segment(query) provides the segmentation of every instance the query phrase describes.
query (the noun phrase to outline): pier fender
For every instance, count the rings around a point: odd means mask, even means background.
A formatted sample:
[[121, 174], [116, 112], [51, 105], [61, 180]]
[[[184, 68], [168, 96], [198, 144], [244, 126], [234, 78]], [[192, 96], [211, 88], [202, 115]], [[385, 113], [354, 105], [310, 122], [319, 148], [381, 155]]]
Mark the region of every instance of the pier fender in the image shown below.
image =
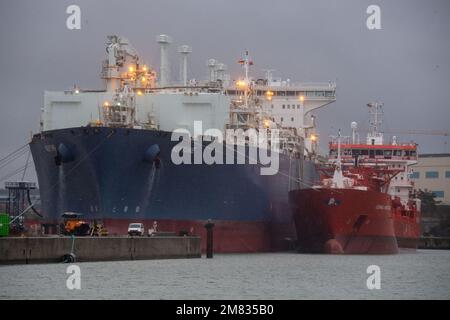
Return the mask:
[[152, 163], [156, 160], [160, 161], [158, 157], [160, 153], [160, 148], [158, 144], [154, 144], [147, 148], [147, 149], [144, 154], [143, 161], [150, 163]]
[[76, 255], [74, 253], [71, 253], [63, 255], [62, 259], [63, 263], [74, 263], [76, 260]]
[[75, 158], [75, 157], [73, 153], [70, 149], [69, 147], [62, 143], [60, 143], [57, 148], [57, 154], [55, 158], [55, 163], [58, 165], [62, 164], [60, 163], [65, 163], [73, 161]]
[[332, 254], [343, 254], [344, 252], [344, 251], [341, 245], [337, 240], [333, 238], [334, 239], [330, 239], [324, 243], [324, 249], [325, 253]]

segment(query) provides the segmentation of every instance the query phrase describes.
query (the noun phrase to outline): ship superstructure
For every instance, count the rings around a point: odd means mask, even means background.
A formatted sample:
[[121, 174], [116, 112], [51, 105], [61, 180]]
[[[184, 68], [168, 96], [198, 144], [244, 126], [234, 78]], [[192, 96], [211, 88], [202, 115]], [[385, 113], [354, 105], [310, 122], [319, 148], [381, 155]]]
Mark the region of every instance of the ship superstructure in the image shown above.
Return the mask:
[[[417, 163], [418, 156], [416, 143], [412, 142], [403, 143], [399, 142], [396, 136], [392, 137], [391, 141], [386, 141], [381, 130], [382, 127], [383, 103], [369, 103], [368, 105], [370, 116], [370, 128], [365, 140], [360, 142], [359, 135], [356, 122], [352, 122], [352, 137], [340, 137], [341, 141], [341, 159], [343, 166], [352, 165], [359, 165], [377, 167], [385, 167], [391, 170], [397, 170], [398, 172], [390, 182], [387, 192], [393, 197], [397, 197], [403, 205], [407, 206], [411, 202], [411, 198], [413, 194], [414, 184], [410, 177], [412, 173], [411, 166]], [[330, 163], [334, 163], [338, 156], [337, 137], [332, 137], [329, 146], [329, 155]], [[420, 201], [416, 198], [414, 202]]]
[[[239, 100], [244, 96], [243, 77], [232, 82], [229, 75], [225, 73], [227, 69], [226, 65], [213, 59], [208, 59], [209, 79], [202, 82], [191, 79], [183, 79], [181, 83], [176, 81], [170, 82], [167, 51], [172, 39], [166, 35], [161, 35], [156, 39], [161, 46], [161, 71], [159, 79], [155, 70], [140, 59], [137, 52], [127, 39], [116, 35], [107, 37], [107, 59], [102, 62], [101, 78], [105, 80], [105, 89], [96, 90], [84, 89], [78, 86], [62, 92], [46, 91], [41, 116], [41, 131], [45, 131], [86, 125], [90, 123], [102, 123], [103, 112], [102, 107], [107, 106], [116, 99], [116, 95], [124, 90], [134, 94], [136, 126], [157, 125], [158, 129], [170, 131], [179, 128], [193, 129], [193, 120], [202, 121], [206, 127], [224, 129], [229, 121], [229, 110], [232, 100]], [[305, 149], [311, 153], [315, 152], [318, 140], [316, 125], [312, 111], [336, 101], [336, 84], [332, 82], [324, 83], [292, 83], [289, 79], [285, 81], [273, 77], [271, 71], [266, 73], [266, 79], [251, 78], [247, 71], [247, 84], [252, 86], [252, 94], [263, 111], [282, 128], [293, 129], [305, 139]], [[189, 48], [179, 48], [182, 59], [181, 70], [187, 75], [187, 62], [186, 54], [193, 50]]]
[[420, 229], [420, 201], [413, 192], [413, 182], [409, 179], [410, 165], [417, 163], [417, 145], [413, 143], [399, 144], [395, 136], [390, 143], [385, 142], [381, 129], [382, 103], [369, 103], [370, 118], [370, 129], [364, 142], [359, 142], [357, 124], [352, 122], [352, 137], [333, 136], [329, 146], [330, 151], [328, 164], [319, 168], [322, 172], [321, 178], [316, 185], [308, 189], [289, 191], [299, 239], [300, 250], [305, 251], [336, 253], [397, 253], [399, 248], [417, 248]]
[[[210, 69], [213, 78], [203, 82], [187, 79], [187, 55], [193, 50], [189, 47], [179, 47], [183, 62], [180, 82], [171, 81], [167, 53], [172, 39], [164, 34], [156, 38], [161, 47], [161, 64], [159, 76], [153, 68], [145, 63], [125, 38], [114, 36], [107, 37], [107, 59], [103, 64], [101, 75], [105, 82], [105, 90], [89, 90], [77, 86], [65, 92], [46, 92], [41, 121], [41, 133], [34, 135], [30, 144], [39, 181], [43, 213], [47, 219], [55, 221], [66, 211], [83, 213], [87, 219], [101, 220], [111, 234], [126, 234], [127, 224], [138, 221], [150, 226], [157, 220], [160, 230], [179, 232], [194, 232], [203, 236], [203, 223], [211, 218], [216, 226], [215, 250], [225, 252], [247, 252], [275, 250], [288, 240], [296, 238], [288, 204], [287, 192], [317, 178], [314, 162], [304, 157], [303, 144], [309, 124], [302, 126], [283, 126], [271, 112], [271, 101], [279, 100], [278, 93], [269, 94], [271, 86], [253, 81], [244, 67], [247, 89], [245, 103], [238, 102], [243, 93], [238, 80], [231, 84], [224, 64], [214, 64]], [[209, 145], [203, 131], [212, 128], [223, 130], [236, 127], [269, 131], [278, 128], [286, 139], [279, 147], [279, 167], [275, 174], [261, 175], [262, 164], [252, 162], [224, 164], [196, 162], [196, 150], [203, 154]], [[335, 99], [335, 86], [329, 86], [330, 94], [314, 100], [304, 87], [305, 94], [288, 98], [304, 103], [304, 108], [288, 109], [294, 114], [306, 113], [316, 107], [330, 103]], [[172, 137], [173, 131], [182, 129], [190, 139], [192, 152], [180, 155], [188, 157], [191, 163], [174, 163], [173, 152], [180, 141]], [[219, 145], [215, 155], [222, 156], [231, 148], [226, 143]], [[243, 123], [241, 116], [234, 118], [238, 109], [249, 116]], [[249, 154], [253, 146], [245, 142], [244, 154]], [[195, 123], [201, 123], [203, 130], [196, 134]], [[234, 95], [226, 86], [236, 87]], [[311, 92], [321, 91], [315, 87], [310, 87]], [[280, 85], [280, 92], [287, 86]], [[303, 92], [298, 88], [295, 94]]]
[[[319, 136], [316, 129], [316, 118], [312, 112], [316, 109], [323, 107], [336, 100], [336, 84], [332, 82], [324, 83], [292, 83], [288, 80], [282, 82], [281, 78], [273, 79], [270, 69], [265, 78], [252, 80], [254, 95], [260, 100], [262, 109], [265, 113], [269, 115], [272, 121], [278, 124], [281, 128], [293, 130], [304, 139], [305, 151], [308, 155], [316, 155]], [[243, 87], [245, 81], [237, 80], [234, 86], [225, 88], [228, 96], [235, 97], [242, 97], [245, 91]]]

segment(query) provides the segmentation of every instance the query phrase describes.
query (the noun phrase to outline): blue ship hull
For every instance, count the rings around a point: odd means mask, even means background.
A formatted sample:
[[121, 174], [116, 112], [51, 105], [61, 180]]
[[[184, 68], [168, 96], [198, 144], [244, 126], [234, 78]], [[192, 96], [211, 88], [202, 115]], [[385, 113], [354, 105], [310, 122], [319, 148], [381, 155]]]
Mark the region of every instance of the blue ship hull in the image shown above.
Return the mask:
[[[225, 165], [189, 164], [174, 165], [171, 159], [172, 148], [179, 142], [171, 140], [171, 132], [136, 129], [96, 127], [78, 127], [44, 132], [34, 136], [30, 144], [40, 187], [42, 212], [48, 220], [57, 220], [63, 212], [70, 211], [83, 213], [87, 219], [99, 219], [113, 221], [111, 228], [119, 223], [122, 231], [128, 221], [160, 221], [183, 222], [195, 222], [199, 225], [210, 218], [220, 227], [221, 222], [230, 227], [229, 222], [235, 223], [236, 228], [248, 228], [249, 224], [256, 223], [264, 228], [258, 236], [263, 240], [264, 234], [276, 229], [284, 230], [277, 237], [295, 237], [294, 223], [289, 209], [288, 190], [295, 188], [302, 168], [305, 182], [317, 178], [313, 163], [292, 158], [286, 155], [280, 154], [279, 173], [269, 176], [260, 175], [260, 164], [229, 164]], [[267, 238], [273, 238], [274, 234], [266, 234]], [[265, 247], [255, 251], [269, 251]]]

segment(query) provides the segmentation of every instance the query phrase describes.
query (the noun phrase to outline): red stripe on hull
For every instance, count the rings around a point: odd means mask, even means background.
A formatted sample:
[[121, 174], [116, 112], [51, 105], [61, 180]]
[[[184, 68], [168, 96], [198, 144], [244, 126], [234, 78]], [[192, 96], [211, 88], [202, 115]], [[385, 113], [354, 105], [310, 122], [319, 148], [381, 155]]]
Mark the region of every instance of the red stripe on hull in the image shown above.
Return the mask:
[[307, 189], [290, 191], [290, 196], [297, 233], [299, 249], [306, 252], [362, 254], [390, 254], [399, 252], [394, 230], [394, 224], [391, 212], [391, 200], [389, 196], [378, 192], [349, 189], [340, 189], [336, 190], [326, 189]]
[[[284, 251], [294, 249], [295, 245], [296, 234], [293, 221], [284, 223], [245, 221], [212, 221], [215, 223], [214, 232], [214, 251], [220, 253], [242, 253]], [[201, 236], [202, 245], [202, 251], [206, 252], [206, 231], [204, 227], [206, 221], [201, 221], [157, 220], [158, 224], [158, 231], [165, 232], [173, 232], [178, 235], [181, 233], [190, 233], [191, 228], [193, 228], [193, 234]], [[124, 219], [100, 219], [96, 222], [104, 224], [109, 234], [114, 236], [127, 235], [128, 225], [133, 222], [140, 222], [144, 223], [146, 232], [152, 227], [154, 220]], [[26, 225], [27, 229], [34, 229], [34, 227], [43, 224], [48, 224], [44, 233], [51, 234], [56, 234], [58, 222], [54, 220], [27, 220]], [[84, 219], [88, 222], [92, 222], [90, 219]]]
[[[271, 223], [267, 222], [241, 221], [213, 221], [215, 225], [213, 242], [214, 252], [221, 253], [235, 253], [268, 252], [276, 250], [283, 250], [288, 248], [289, 243], [287, 243], [285, 238], [290, 234], [294, 236], [296, 235], [288, 232], [294, 228], [289, 228], [283, 225], [275, 226]], [[157, 220], [158, 224], [158, 231], [163, 232], [174, 232], [178, 235], [181, 232], [189, 232], [193, 229], [192, 234], [201, 236], [202, 247], [202, 251], [206, 252], [206, 230], [204, 226], [207, 221]], [[153, 220], [143, 220], [143, 221], [120, 219], [105, 219], [103, 222], [110, 235], [126, 235], [129, 223], [136, 222], [143, 222], [146, 231], [153, 226]]]

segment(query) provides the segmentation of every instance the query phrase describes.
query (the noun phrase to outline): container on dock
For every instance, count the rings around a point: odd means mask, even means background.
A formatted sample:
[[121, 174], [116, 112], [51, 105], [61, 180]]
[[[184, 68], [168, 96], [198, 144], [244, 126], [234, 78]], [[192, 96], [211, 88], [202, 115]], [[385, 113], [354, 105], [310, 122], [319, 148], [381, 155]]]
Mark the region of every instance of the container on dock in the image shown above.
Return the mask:
[[9, 215], [7, 214], [0, 214], [0, 237], [4, 237], [9, 235]]

